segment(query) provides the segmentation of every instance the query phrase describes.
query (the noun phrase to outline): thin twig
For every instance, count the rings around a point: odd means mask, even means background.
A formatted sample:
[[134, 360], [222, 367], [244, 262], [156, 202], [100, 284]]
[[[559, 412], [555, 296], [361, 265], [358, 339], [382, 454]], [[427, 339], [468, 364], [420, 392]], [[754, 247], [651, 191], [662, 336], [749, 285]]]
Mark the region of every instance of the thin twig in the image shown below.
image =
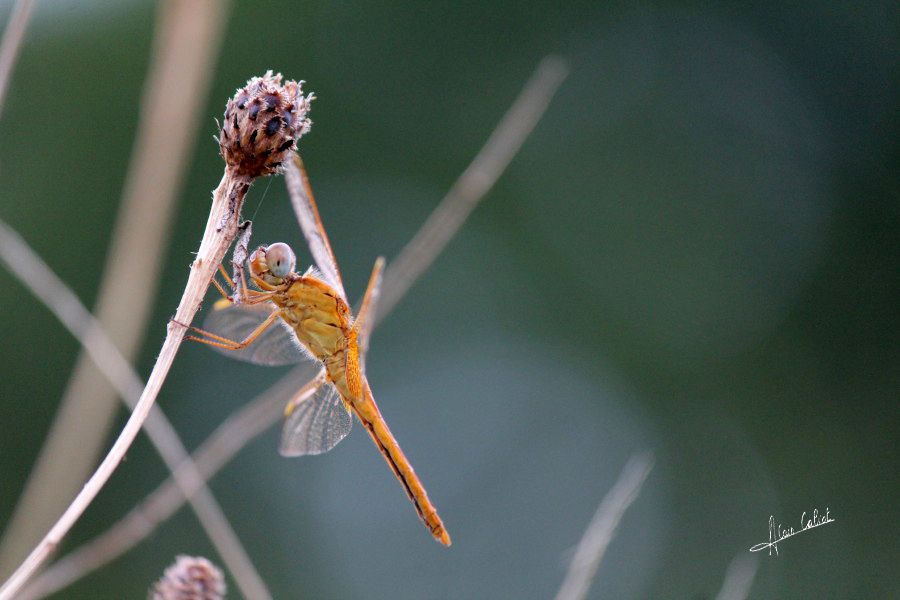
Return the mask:
[[0, 589], [0, 600], [11, 600], [21, 588], [60, 543], [62, 539], [90, 504], [111, 476], [134, 440], [154, 403], [186, 333], [185, 325], [190, 324], [198, 310], [216, 269], [234, 238], [243, 201], [250, 184], [249, 180], [227, 171], [213, 194], [213, 202], [203, 238], [174, 318], [169, 324], [166, 337], [151, 374], [136, 406], [116, 441], [97, 469], [60, 518], [25, 560]]
[[644, 481], [652, 468], [653, 460], [652, 453], [633, 455], [623, 469], [616, 483], [603, 499], [580, 541], [571, 562], [565, 578], [556, 596], [556, 600], [581, 600], [586, 596], [603, 556], [613, 537], [617, 526], [625, 512], [638, 495]]
[[[42, 598], [67, 586], [125, 553], [153, 532], [158, 524], [171, 516], [186, 500], [170, 477], [136, 507], [104, 533], [63, 557], [44, 571], [28, 588], [24, 597], [30, 599]], [[286, 399], [312, 379], [308, 367], [298, 367], [261, 395], [254, 399], [223, 422], [192, 456], [201, 476], [209, 480], [246, 445], [281, 419]], [[437, 208], [462, 217], [462, 220], [436, 219], [433, 213], [413, 239], [426, 240], [422, 256], [416, 261], [409, 244], [400, 252], [400, 257], [409, 257], [404, 262], [414, 264], [401, 270], [386, 269], [378, 313], [382, 318], [387, 315], [418, 277], [434, 260], [480, 198], [450, 193]], [[543, 114], [528, 112], [529, 123], [520, 127], [511, 127], [511, 114], [523, 105], [546, 109], [566, 70], [560, 59], [548, 58], [543, 61], [482, 149], [460, 178], [466, 177], [465, 173], [487, 171], [477, 163], [485, 156], [487, 146], [518, 149], [522, 141], [514, 143], [504, 137], [508, 135], [519, 136], [530, 131]], [[401, 279], [404, 286], [402, 293], [395, 294], [388, 310], [383, 310], [385, 291], [401, 285]], [[549, 64], [554, 77], [537, 77]], [[471, 207], [462, 212], [452, 206], [457, 203], [466, 203]], [[449, 233], [441, 230], [445, 227], [452, 228]], [[535, 85], [535, 80], [542, 81], [542, 85]], [[498, 135], [502, 127], [506, 134]], [[445, 240], [439, 244], [431, 240]], [[453, 189], [460, 187], [459, 180]]]
[[[81, 344], [86, 352], [130, 408], [134, 409], [144, 386], [140, 378], [104, 331], [98, 320], [89, 312], [74, 294], [14, 230], [0, 220], [0, 259], [38, 299], [44, 303]], [[248, 595], [262, 590], [267, 597], [266, 588], [215, 498], [205, 484], [173, 427], [159, 407], [154, 405], [145, 423], [145, 430], [183, 493], [187, 496], [201, 524], [242, 590]]]
[[21, 45], [34, 4], [34, 0], [18, 0], [13, 8], [11, 16], [3, 36], [2, 44], [0, 44], [0, 115], [3, 110], [8, 87]]
[[722, 586], [715, 600], [745, 600], [748, 596], [758, 568], [758, 558], [753, 555], [743, 553], [736, 556], [728, 565]]
[[[132, 363], [143, 339], [156, 295], [164, 252], [176, 201], [200, 123], [214, 63], [227, 18], [229, 2], [217, 0], [169, 0], [159, 3], [149, 70], [141, 99], [138, 127], [118, 215], [99, 288], [95, 314], [127, 361]], [[35, 462], [0, 545], [0, 574], [9, 573], [54, 521], [94, 468], [108, 439], [119, 407], [115, 392], [87, 354], [80, 354], [43, 446]]]
[[440, 253], [481, 199], [491, 189], [543, 115], [559, 86], [569, 73], [566, 63], [560, 57], [550, 56], [543, 59], [512, 105], [479, 152], [412, 240], [389, 265], [385, 274], [385, 283], [375, 322], [379, 321], [392, 311], [397, 302]]

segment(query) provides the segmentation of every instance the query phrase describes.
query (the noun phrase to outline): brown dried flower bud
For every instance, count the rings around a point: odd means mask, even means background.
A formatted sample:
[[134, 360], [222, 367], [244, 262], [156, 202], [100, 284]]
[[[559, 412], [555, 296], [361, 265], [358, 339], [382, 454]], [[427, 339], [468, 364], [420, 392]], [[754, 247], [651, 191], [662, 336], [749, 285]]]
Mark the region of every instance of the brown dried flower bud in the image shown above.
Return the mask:
[[262, 77], [254, 77], [228, 101], [219, 135], [220, 152], [227, 164], [236, 174], [252, 178], [272, 174], [279, 168], [289, 153], [296, 149], [297, 140], [310, 129], [311, 123], [307, 116], [314, 94], [303, 96], [301, 82], [290, 80], [282, 84], [282, 77], [280, 73], [273, 76], [271, 69]]
[[208, 560], [202, 557], [193, 557], [181, 555], [176, 558], [176, 562], [165, 570], [163, 577], [155, 584], [149, 595], [149, 600], [221, 600], [225, 598], [226, 588], [222, 572]]

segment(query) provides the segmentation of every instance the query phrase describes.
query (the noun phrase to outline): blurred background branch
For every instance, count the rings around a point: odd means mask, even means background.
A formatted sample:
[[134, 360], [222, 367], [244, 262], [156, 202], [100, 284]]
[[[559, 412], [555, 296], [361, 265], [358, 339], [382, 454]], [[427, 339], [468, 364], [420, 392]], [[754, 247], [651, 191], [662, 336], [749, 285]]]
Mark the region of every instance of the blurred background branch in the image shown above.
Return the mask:
[[388, 267], [385, 278], [391, 285], [385, 285], [377, 308], [376, 322], [391, 312], [399, 300], [441, 252], [479, 202], [492, 188], [538, 122], [568, 73], [568, 66], [560, 56], [548, 56], [542, 60], [522, 91], [466, 170], [462, 173], [422, 227]]
[[35, 0], [16, 0], [11, 16], [4, 31], [2, 42], [0, 46], [0, 115], [2, 115], [9, 84], [29, 21]]
[[578, 544], [562, 584], [555, 597], [556, 600], [581, 600], [586, 597], [603, 557], [613, 538], [617, 528], [625, 512], [638, 496], [642, 486], [653, 465], [653, 455], [649, 453], [633, 455], [623, 468], [618, 480], [601, 502]]
[[743, 551], [728, 564], [720, 592], [716, 595], [715, 600], [746, 600], [749, 596], [759, 565], [759, 558]]
[[[159, 3], [150, 67], [139, 106], [140, 117], [119, 213], [108, 251], [95, 312], [101, 325], [129, 363], [133, 361], [147, 327], [150, 311], [155, 302], [173, 213], [197, 133], [205, 119], [200, 110], [204, 107], [229, 10], [228, 0], [164, 0]], [[115, 391], [88, 355], [81, 354], [49, 432], [0, 544], [0, 577], [9, 572], [49, 527], [94, 468], [116, 416], [118, 404]]]

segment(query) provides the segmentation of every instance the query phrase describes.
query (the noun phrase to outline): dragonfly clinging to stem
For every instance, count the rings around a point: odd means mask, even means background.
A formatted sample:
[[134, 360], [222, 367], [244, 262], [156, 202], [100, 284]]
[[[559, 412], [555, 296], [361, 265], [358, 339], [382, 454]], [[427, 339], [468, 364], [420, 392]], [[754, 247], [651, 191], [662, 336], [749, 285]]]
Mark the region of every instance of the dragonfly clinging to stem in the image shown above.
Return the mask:
[[351, 413], [356, 415], [404, 488], [422, 520], [437, 541], [449, 546], [450, 538], [423, 486], [380, 413], [365, 374], [364, 359], [374, 319], [384, 262], [381, 258], [376, 261], [358, 315], [353, 319], [336, 262], [318, 212], [302, 163], [295, 154], [296, 168], [287, 172], [300, 222], [319, 272], [311, 268], [301, 275], [295, 272], [295, 256], [288, 244], [278, 243], [259, 247], [248, 258], [250, 278], [257, 289], [249, 289], [243, 281], [236, 286], [220, 266], [220, 271], [240, 301], [215, 282], [216, 286], [225, 298], [217, 303], [204, 324], [205, 329], [192, 328], [195, 334], [188, 337], [223, 351], [234, 358], [258, 364], [281, 365], [312, 358], [323, 366], [315, 379], [295, 394], [286, 407], [280, 452], [287, 456], [318, 454], [330, 450], [349, 433], [352, 423]]

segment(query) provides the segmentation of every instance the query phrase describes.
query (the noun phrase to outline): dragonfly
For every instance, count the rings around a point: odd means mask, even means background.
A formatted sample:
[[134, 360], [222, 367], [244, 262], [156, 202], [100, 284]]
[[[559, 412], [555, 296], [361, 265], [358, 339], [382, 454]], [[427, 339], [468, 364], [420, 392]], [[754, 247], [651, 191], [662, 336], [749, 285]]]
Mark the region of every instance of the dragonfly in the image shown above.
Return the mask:
[[299, 157], [294, 154], [294, 169], [287, 169], [286, 174], [302, 229], [317, 267], [300, 274], [295, 271], [295, 254], [288, 244], [280, 242], [257, 248], [248, 259], [250, 278], [256, 289], [249, 288], [243, 276], [237, 286], [220, 264], [219, 270], [232, 291], [231, 295], [214, 279], [214, 284], [223, 297], [206, 318], [203, 329], [192, 327], [188, 338], [205, 344], [234, 358], [256, 364], [274, 366], [312, 360], [322, 365], [318, 375], [287, 402], [279, 452], [286, 456], [312, 455], [327, 452], [348, 435], [352, 426], [352, 414], [356, 416], [403, 487], [421, 519], [435, 539], [446, 546], [451, 544], [450, 537], [426, 491], [381, 414], [365, 374], [365, 357], [373, 324], [384, 264], [381, 258], [376, 261], [357, 315], [353, 317], [334, 254], [319, 215], [306, 172]]

